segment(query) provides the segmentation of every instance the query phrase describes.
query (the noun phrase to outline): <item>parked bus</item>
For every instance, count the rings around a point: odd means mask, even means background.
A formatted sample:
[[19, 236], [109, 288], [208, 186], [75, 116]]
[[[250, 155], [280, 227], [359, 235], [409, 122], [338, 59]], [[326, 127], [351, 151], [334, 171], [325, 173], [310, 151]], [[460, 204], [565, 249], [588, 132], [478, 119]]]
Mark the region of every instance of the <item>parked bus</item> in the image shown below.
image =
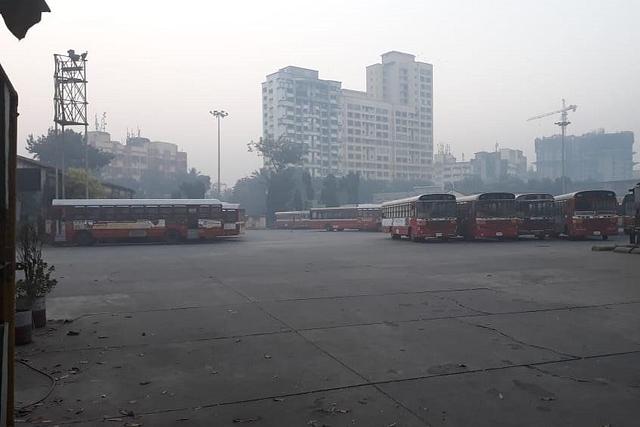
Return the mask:
[[222, 210], [223, 232], [223, 236], [236, 236], [242, 233], [244, 226], [244, 210], [240, 204], [222, 202]]
[[275, 224], [277, 229], [304, 229], [309, 227], [310, 211], [289, 211], [285, 212], [275, 212], [276, 223]]
[[124, 240], [147, 241], [163, 241], [174, 243], [183, 240], [211, 239], [227, 235], [238, 234], [234, 231], [225, 234], [224, 224], [223, 205], [219, 200], [213, 199], [66, 199], [52, 201], [52, 209], [54, 216], [54, 244], [72, 243], [83, 246], [88, 246], [100, 241], [120, 241]]
[[537, 193], [524, 194], [516, 195], [516, 213], [518, 220], [518, 235], [533, 235], [540, 239], [543, 239], [554, 232], [554, 198], [551, 194]]
[[635, 226], [636, 206], [635, 208], [633, 188], [630, 193], [625, 195], [619, 207], [618, 215], [619, 217], [619, 225], [623, 230], [625, 234], [629, 235], [631, 231]]
[[458, 230], [456, 197], [451, 194], [426, 194], [382, 203], [382, 231], [389, 233], [393, 239], [400, 239], [403, 235], [414, 241], [420, 241], [426, 238], [438, 238], [442, 240], [457, 236]]
[[640, 233], [640, 182], [635, 187], [630, 189], [629, 192], [633, 195], [634, 207], [635, 211], [634, 218], [634, 226], [630, 230], [629, 237], [630, 235], [630, 244], [637, 244]]
[[507, 238], [517, 238], [518, 234], [517, 220], [515, 208], [515, 195], [511, 193], [495, 192], [466, 196], [457, 198], [458, 208], [458, 218], [460, 235], [467, 240], [478, 238], [497, 238], [500, 240]]
[[589, 191], [580, 191], [562, 195], [555, 197], [555, 234], [564, 234], [571, 237], [601, 236], [603, 240], [607, 240], [609, 236], [618, 234], [617, 206], [616, 194], [612, 191], [600, 190], [593, 190]]
[[350, 229], [366, 230], [375, 231], [380, 229], [381, 221], [381, 205], [377, 204], [360, 204], [337, 207], [325, 208], [311, 208], [310, 213], [309, 228], [324, 229], [328, 231]]

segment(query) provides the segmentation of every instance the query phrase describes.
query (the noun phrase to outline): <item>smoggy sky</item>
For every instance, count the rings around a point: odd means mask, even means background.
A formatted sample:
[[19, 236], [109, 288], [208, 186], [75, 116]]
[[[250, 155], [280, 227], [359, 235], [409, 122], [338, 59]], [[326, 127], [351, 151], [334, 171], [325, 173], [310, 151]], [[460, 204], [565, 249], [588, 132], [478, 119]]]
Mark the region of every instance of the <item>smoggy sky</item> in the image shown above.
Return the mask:
[[344, 88], [365, 90], [365, 66], [378, 62], [382, 53], [393, 50], [415, 54], [418, 60], [434, 64], [434, 121], [435, 143], [450, 143], [454, 154], [469, 159], [476, 151], [493, 150], [495, 146], [523, 149], [530, 162], [535, 161], [534, 138], [558, 133], [558, 115], [527, 123], [529, 117], [561, 108], [562, 97], [579, 108], [570, 118], [569, 134], [581, 134], [595, 129], [640, 131], [639, 116], [640, 85], [637, 77], [640, 66], [640, 1], [592, 0], [381, 1], [375, 0], [315, 1], [272, 0], [267, 2], [186, 0], [178, 3], [143, 0], [46, 0], [52, 10], [19, 42], [4, 27], [0, 28], [0, 60], [20, 95], [19, 150], [23, 155], [27, 134], [43, 134], [53, 123], [53, 53], [89, 51], [87, 69], [90, 131], [96, 114], [107, 113], [107, 130], [114, 140], [124, 141], [128, 128], [141, 130], [141, 136], [175, 143], [188, 154], [189, 166], [216, 177], [216, 126], [208, 110], [223, 109], [230, 113], [222, 122], [222, 181], [230, 184], [262, 165], [260, 159], [246, 150], [246, 143], [261, 136], [261, 82], [271, 73], [290, 64], [319, 70], [321, 78], [342, 81]]

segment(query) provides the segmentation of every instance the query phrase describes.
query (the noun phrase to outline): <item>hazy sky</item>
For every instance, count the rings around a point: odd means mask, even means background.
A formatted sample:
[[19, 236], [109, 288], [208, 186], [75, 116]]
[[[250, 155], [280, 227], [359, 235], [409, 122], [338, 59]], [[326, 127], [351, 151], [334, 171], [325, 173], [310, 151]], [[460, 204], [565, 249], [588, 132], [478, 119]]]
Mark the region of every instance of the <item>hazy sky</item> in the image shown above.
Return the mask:
[[262, 161], [246, 150], [246, 143], [261, 136], [261, 82], [271, 73], [290, 64], [319, 70], [321, 78], [343, 81], [343, 87], [365, 90], [365, 66], [379, 62], [381, 53], [397, 50], [415, 54], [418, 60], [434, 64], [434, 117], [435, 143], [450, 143], [455, 155], [469, 158], [477, 151], [494, 149], [494, 144], [524, 150], [530, 162], [535, 161], [534, 137], [556, 134], [558, 115], [527, 123], [529, 117], [560, 108], [563, 97], [579, 108], [570, 118], [569, 134], [581, 134], [595, 129], [640, 131], [638, 70], [640, 66], [640, 4], [637, 0], [493, 1], [375, 1], [203, 1], [162, 2], [146, 0], [46, 0], [53, 12], [43, 15], [43, 21], [31, 29], [24, 40], [18, 42], [3, 26], [0, 30], [0, 60], [20, 95], [19, 150], [23, 154], [27, 134], [43, 134], [53, 123], [53, 53], [88, 51], [88, 91], [91, 131], [95, 114], [107, 113], [107, 130], [115, 140], [124, 141], [128, 128], [140, 128], [142, 137], [175, 143], [189, 154], [189, 166], [216, 177], [216, 127], [209, 110], [222, 109], [229, 112], [222, 125], [222, 181], [230, 184], [259, 167]]

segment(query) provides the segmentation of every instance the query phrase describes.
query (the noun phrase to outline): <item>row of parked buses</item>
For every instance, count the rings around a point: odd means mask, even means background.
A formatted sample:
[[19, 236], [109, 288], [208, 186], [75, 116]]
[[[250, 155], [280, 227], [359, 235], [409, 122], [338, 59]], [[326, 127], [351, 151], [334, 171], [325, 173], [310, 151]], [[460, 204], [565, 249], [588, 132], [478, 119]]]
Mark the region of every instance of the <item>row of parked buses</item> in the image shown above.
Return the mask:
[[204, 240], [240, 235], [244, 221], [244, 212], [240, 205], [222, 202], [216, 199], [65, 199], [52, 201], [53, 218], [50, 225], [53, 244], [75, 244], [83, 246], [89, 246], [97, 242], [132, 241], [165, 241], [169, 243], [184, 241]]
[[361, 230], [376, 231], [380, 229], [380, 221], [381, 205], [377, 204], [359, 204], [338, 207], [324, 208], [315, 208], [305, 211], [276, 212], [275, 216], [276, 220], [276, 228], [281, 229], [324, 229], [328, 231], [341, 231], [347, 229], [354, 229]]
[[522, 235], [532, 235], [541, 239], [562, 234], [575, 238], [598, 236], [605, 240], [610, 236], [618, 234], [618, 205], [615, 193], [611, 191], [582, 191], [558, 196], [534, 193], [517, 195], [505, 192], [491, 192], [457, 198], [450, 194], [428, 194], [387, 202], [380, 205], [359, 205], [347, 207], [315, 209], [309, 211], [281, 212], [276, 213], [276, 228], [310, 228], [332, 230], [353, 229], [368, 230], [380, 228], [396, 240], [404, 236], [416, 241], [432, 238], [444, 240], [458, 236], [468, 239], [483, 238], [514, 239]]

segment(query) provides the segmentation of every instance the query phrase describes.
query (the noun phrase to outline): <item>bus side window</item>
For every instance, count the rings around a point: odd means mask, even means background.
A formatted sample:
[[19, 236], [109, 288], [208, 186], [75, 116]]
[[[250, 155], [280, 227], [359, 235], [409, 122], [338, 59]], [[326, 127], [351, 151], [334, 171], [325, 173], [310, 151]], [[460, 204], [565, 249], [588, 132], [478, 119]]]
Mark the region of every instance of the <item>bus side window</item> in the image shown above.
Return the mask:
[[154, 220], [158, 219], [158, 207], [156, 206], [146, 206], [145, 209], [145, 216], [150, 220]]
[[172, 206], [160, 206], [159, 208], [160, 218], [165, 220], [168, 221], [173, 219], [172, 208]]
[[209, 219], [211, 216], [211, 206], [207, 205], [200, 205], [199, 208], [198, 215], [200, 219]]
[[113, 221], [115, 218], [115, 207], [113, 206], [103, 206], [101, 209], [99, 218], [100, 220], [109, 221]]
[[85, 207], [83, 206], [77, 206], [73, 208], [71, 219], [76, 220], [85, 220], [86, 218], [85, 211]]
[[129, 208], [128, 206], [117, 206], [116, 209], [116, 219], [119, 221], [126, 221], [130, 219]]

